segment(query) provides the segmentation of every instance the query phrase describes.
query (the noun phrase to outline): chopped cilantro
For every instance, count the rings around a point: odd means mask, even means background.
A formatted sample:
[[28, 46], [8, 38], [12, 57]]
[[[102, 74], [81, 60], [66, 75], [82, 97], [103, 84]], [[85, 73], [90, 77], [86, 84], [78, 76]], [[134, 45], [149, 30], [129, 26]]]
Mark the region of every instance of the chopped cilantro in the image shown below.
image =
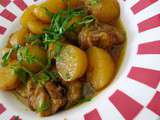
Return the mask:
[[38, 112], [42, 112], [48, 109], [50, 105], [50, 102], [48, 101], [40, 101], [37, 109]]
[[35, 40], [40, 39], [44, 36], [40, 35], [33, 35], [35, 34], [27, 36], [26, 36], [25, 40], [26, 38], [26, 42], [31, 42]]
[[56, 72], [47, 71], [46, 73], [49, 75], [52, 81], [57, 81], [59, 78], [60, 77], [58, 73]]
[[89, 102], [93, 99], [91, 98], [83, 98], [78, 101], [80, 102], [78, 103]]
[[24, 60], [29, 64], [37, 63], [42, 66], [44, 66], [39, 59], [39, 58], [31, 54], [28, 47], [21, 47], [18, 51], [17, 56], [19, 63], [23, 63], [21, 62]]
[[[39, 37], [42, 41], [43, 45], [44, 46], [46, 50], [51, 42], [56, 44], [56, 49], [55, 56], [57, 57], [62, 49], [63, 44], [62, 46], [61, 40], [66, 32], [73, 31], [75, 30], [77, 26], [90, 24], [90, 23], [94, 21], [96, 19], [92, 16], [87, 14], [84, 10], [80, 9], [75, 9], [69, 8], [66, 10], [61, 10], [57, 13], [56, 14], [52, 14], [50, 11], [45, 8], [47, 13], [52, 19], [51, 18], [51, 23], [50, 27], [44, 30], [44, 34], [38, 35], [34, 35], [27, 38], [30, 42], [32, 40], [39, 39]], [[70, 21], [76, 17], [80, 17], [82, 19], [75, 21], [76, 22], [71, 24]]]
[[43, 85], [49, 80], [50, 80], [50, 77], [45, 73], [39, 73], [37, 76], [36, 81], [37, 79], [38, 84]]
[[28, 73], [23, 69], [19, 66], [17, 65], [12, 66], [11, 67], [14, 71], [14, 73], [18, 76], [20, 81], [24, 84], [26, 84], [27, 83]]
[[97, 5], [100, 1], [101, 0], [89, 0], [92, 6], [93, 5]]
[[3, 66], [7, 65], [9, 60], [12, 53], [20, 48], [20, 46], [18, 45], [13, 46], [8, 52], [6, 52], [2, 57], [2, 64], [1, 62], [2, 66]]
[[55, 58], [59, 56], [61, 51], [63, 47], [61, 42], [58, 41], [54, 44], [56, 45], [55, 49], [55, 53], [54, 54]]

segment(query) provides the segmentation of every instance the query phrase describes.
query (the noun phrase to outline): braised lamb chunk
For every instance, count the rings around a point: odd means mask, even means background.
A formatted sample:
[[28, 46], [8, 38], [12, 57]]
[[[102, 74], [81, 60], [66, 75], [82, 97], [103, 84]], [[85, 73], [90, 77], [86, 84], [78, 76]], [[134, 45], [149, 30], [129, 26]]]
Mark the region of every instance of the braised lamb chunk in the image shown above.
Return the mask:
[[31, 81], [29, 81], [27, 85], [28, 101], [30, 102], [28, 102], [31, 109], [38, 112], [40, 116], [47, 116], [52, 114], [51, 103], [49, 95], [48, 95], [43, 86], [39, 85], [37, 85]]
[[83, 85], [83, 89], [82, 87], [83, 91], [82, 94], [84, 98], [90, 98], [94, 97], [94, 96], [96, 92], [96, 91], [89, 82], [84, 82]]
[[60, 87], [62, 86], [57, 86], [53, 83], [50, 81], [46, 83], [45, 86], [46, 89], [51, 99], [52, 109], [52, 114], [56, 113], [56, 112], [66, 104], [66, 98], [63, 94], [63, 88]]
[[64, 82], [62, 83], [66, 86], [67, 90], [67, 94], [66, 92], [67, 96], [67, 103], [66, 108], [69, 108], [77, 103], [79, 103], [77, 102], [81, 99], [82, 95], [82, 83], [79, 81], [74, 81], [70, 82]]
[[82, 49], [86, 49], [90, 47], [95, 46], [105, 49], [111, 48], [114, 44], [115, 45], [123, 43], [125, 39], [125, 35], [119, 31], [119, 30], [114, 27], [107, 24], [102, 24], [96, 23], [94, 24], [89, 26], [83, 27], [79, 35], [80, 46]]

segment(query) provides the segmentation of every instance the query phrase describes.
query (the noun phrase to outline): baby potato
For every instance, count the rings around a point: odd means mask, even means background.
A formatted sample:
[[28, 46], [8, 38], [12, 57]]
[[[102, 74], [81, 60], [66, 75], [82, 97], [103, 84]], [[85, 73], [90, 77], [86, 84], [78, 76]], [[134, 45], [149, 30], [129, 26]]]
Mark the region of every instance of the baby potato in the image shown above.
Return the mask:
[[110, 55], [104, 50], [100, 48], [94, 47], [92, 47], [87, 50], [88, 60], [89, 64], [87, 74], [87, 79], [91, 84], [95, 90], [99, 90], [103, 88], [112, 80], [115, 70], [115, 65]]
[[38, 19], [45, 23], [50, 23], [51, 22], [51, 18], [48, 16], [46, 11], [44, 7], [38, 6], [35, 8], [34, 7], [33, 13]]
[[36, 5], [32, 5], [27, 8], [26, 9], [23, 14], [21, 18], [21, 25], [23, 26], [27, 26], [27, 23], [30, 21], [32, 21], [36, 19], [36, 18], [32, 13], [32, 12], [34, 9], [35, 7], [36, 9]]
[[61, 52], [59, 58], [60, 56], [61, 60], [56, 60], [56, 66], [58, 71], [60, 75], [64, 81], [72, 81], [77, 79], [83, 76], [86, 70], [87, 66], [87, 58], [86, 53], [79, 48], [72, 45], [68, 45], [64, 46]]
[[18, 87], [18, 86], [20, 82], [17, 75], [14, 73], [13, 69], [11, 69], [11, 65], [13, 65], [13, 63], [12, 63], [7, 66], [0, 68], [0, 90], [12, 90]]
[[64, 0], [47, 0], [46, 5], [46, 6], [48, 9], [49, 10], [53, 13], [56, 13], [61, 10], [66, 8], [66, 2], [65, 4]]
[[18, 44], [19, 45], [24, 46], [26, 42], [25, 43], [25, 38], [28, 33], [29, 35], [29, 32], [27, 28], [26, 27], [22, 27], [20, 30], [12, 34], [9, 39], [9, 43], [13, 48], [13, 46]]
[[72, 8], [78, 8], [82, 6], [83, 4], [82, 0], [67, 0], [67, 7]]
[[[31, 71], [31, 72], [36, 73], [40, 71], [40, 70], [44, 68], [47, 63], [47, 54], [44, 49], [41, 48], [37, 46], [29, 46], [25, 47], [21, 49], [17, 52], [21, 52], [22, 56], [22, 65]], [[28, 63], [27, 59], [26, 58], [26, 49], [28, 49], [30, 56], [35, 58], [32, 63]]]
[[27, 25], [29, 30], [33, 33], [36, 34], [42, 34], [44, 29], [48, 27], [50, 25], [46, 24], [45, 24], [37, 20], [32, 20], [34, 21], [28, 21]]
[[38, 6], [45, 8], [49, 9], [47, 8], [48, 2], [47, 1], [43, 2]]
[[[107, 23], [111, 23], [118, 19], [120, 15], [120, 7], [118, 2], [116, 1], [118, 0], [102, 0], [98, 2], [97, 3], [92, 5], [91, 8], [91, 12], [92, 10], [93, 15], [95, 15], [97, 19], [101, 22]], [[88, 3], [88, 1], [90, 2], [92, 1], [88, 0], [87, 1]]]

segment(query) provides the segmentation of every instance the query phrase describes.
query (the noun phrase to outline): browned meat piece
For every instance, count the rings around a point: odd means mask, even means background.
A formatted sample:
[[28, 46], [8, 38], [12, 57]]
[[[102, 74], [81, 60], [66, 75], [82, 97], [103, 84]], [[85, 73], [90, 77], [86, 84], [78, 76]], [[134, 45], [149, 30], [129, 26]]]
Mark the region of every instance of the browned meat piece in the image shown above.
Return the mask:
[[46, 116], [56, 113], [59, 109], [65, 105], [66, 101], [66, 97], [64, 95], [63, 97], [62, 89], [64, 89], [60, 86], [57, 86], [53, 83], [50, 81], [46, 83], [44, 87], [41, 85], [34, 84], [32, 81], [29, 81], [27, 85], [28, 102], [30, 107], [32, 110], [36, 110], [39, 114], [41, 116]]
[[46, 83], [45, 86], [45, 87], [51, 98], [52, 103], [51, 101], [52, 107], [52, 113], [55, 113], [56, 112], [66, 104], [66, 98], [67, 97], [63, 96], [62, 89], [64, 89], [60, 86], [57, 86], [53, 83], [50, 81]]
[[82, 96], [82, 83], [79, 81], [75, 81], [71, 82], [64, 82], [62, 83], [66, 86], [67, 90], [67, 103], [66, 108], [68, 108], [77, 103]]
[[25, 105], [28, 106], [29, 105], [28, 102], [27, 89], [26, 84], [24, 85], [25, 84], [20, 84], [22, 85], [18, 85], [20, 86], [13, 92], [14, 94], [18, 99], [19, 100]]
[[[29, 104], [31, 109], [34, 110], [36, 110], [39, 114], [41, 116], [47, 116], [52, 114], [51, 104], [50, 106], [49, 103], [50, 105], [50, 100], [49, 96], [45, 90], [43, 86], [37, 85], [36, 85], [31, 81], [29, 81], [27, 85], [28, 101]], [[44, 104], [46, 105], [42, 107], [44, 108], [41, 108], [43, 110], [37, 110], [40, 109], [40, 108], [42, 104], [43, 104], [46, 103], [48, 104]]]
[[106, 49], [106, 48], [110, 48], [114, 45], [121, 44], [125, 39], [125, 35], [119, 31], [119, 30], [112, 26], [106, 24], [102, 24], [96, 23], [93, 25], [87, 26], [83, 28], [82, 29], [79, 35], [80, 45], [82, 49], [86, 49], [92, 46], [95, 46]]
[[94, 96], [96, 93], [96, 91], [89, 82], [84, 82], [83, 85], [83, 90], [82, 94], [83, 92], [83, 97], [86, 98], [90, 98], [94, 97]]

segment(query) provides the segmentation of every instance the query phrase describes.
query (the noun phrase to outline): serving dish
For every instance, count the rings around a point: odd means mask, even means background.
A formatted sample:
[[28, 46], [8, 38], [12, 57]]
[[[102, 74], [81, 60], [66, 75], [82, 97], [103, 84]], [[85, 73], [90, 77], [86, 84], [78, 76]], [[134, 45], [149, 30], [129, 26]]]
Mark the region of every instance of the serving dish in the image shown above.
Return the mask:
[[[139, 120], [155, 120], [159, 118], [160, 114], [160, 62], [159, 64], [160, 56], [160, 35], [159, 37], [160, 29], [159, 30], [160, 22], [160, 16], [159, 9], [160, 1], [156, 0], [140, 0], [130, 1], [128, 0], [124, 1], [120, 1], [121, 9], [121, 18], [127, 32], [128, 40], [125, 57], [118, 73], [112, 84], [105, 89], [97, 96], [90, 102], [85, 103], [79, 106], [75, 107], [71, 109], [43, 119], [50, 120], [50, 119], [61, 120], [65, 119], [70, 120], [111, 120], [128, 120], [132, 119]], [[0, 47], [4, 46], [9, 35], [9, 34], [19, 28], [19, 20], [20, 16], [25, 8], [30, 5], [34, 3], [39, 3], [45, 0], [31, 1], [33, 0], [2, 0], [0, 8]], [[34, 113], [26, 109], [26, 107], [21, 103], [17, 101], [15, 97], [11, 94], [6, 92], [0, 93], [0, 119], [5, 120], [11, 119], [12, 120], [17, 116], [19, 116], [19, 119], [26, 120], [30, 119], [37, 120], [42, 119], [37, 117]]]

